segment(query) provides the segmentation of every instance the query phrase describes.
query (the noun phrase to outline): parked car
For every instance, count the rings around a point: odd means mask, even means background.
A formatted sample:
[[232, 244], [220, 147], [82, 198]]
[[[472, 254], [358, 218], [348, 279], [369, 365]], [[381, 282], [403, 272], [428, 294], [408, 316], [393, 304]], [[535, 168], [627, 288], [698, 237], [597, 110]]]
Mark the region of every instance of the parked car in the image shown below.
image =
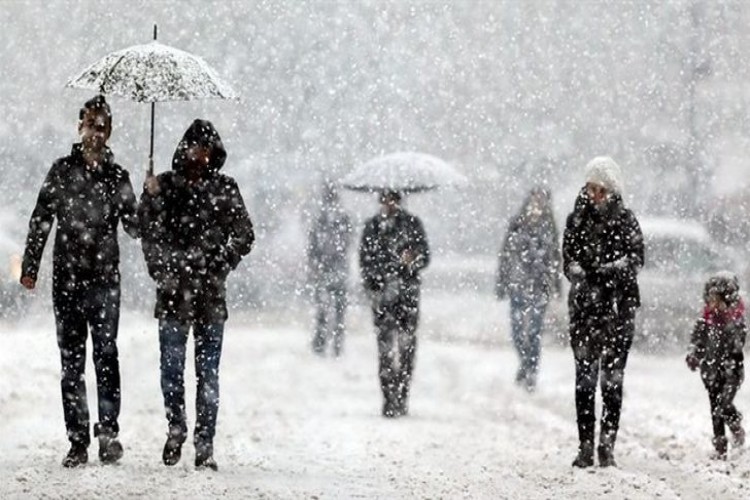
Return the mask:
[[702, 296], [704, 283], [711, 274], [721, 270], [729, 270], [741, 277], [746, 276], [739, 260], [729, 250], [715, 243], [704, 226], [699, 221], [662, 218], [644, 218], [640, 220], [644, 236], [645, 252], [645, 262], [639, 278], [642, 301], [642, 307], [638, 314], [635, 343], [636, 347], [652, 351], [683, 349], [687, 347], [692, 327], [702, 310]]

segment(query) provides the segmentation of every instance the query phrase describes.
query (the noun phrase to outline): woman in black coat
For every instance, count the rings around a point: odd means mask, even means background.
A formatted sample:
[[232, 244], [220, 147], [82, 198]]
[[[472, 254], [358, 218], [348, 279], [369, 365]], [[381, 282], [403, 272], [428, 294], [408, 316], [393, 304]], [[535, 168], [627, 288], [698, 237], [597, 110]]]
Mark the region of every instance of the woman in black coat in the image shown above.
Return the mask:
[[529, 194], [518, 215], [511, 220], [500, 255], [495, 292], [498, 299], [510, 298], [511, 324], [511, 337], [520, 359], [520, 365], [515, 380], [531, 392], [535, 388], [541, 349], [541, 330], [550, 295], [560, 293], [560, 251], [557, 228], [551, 208], [549, 191], [541, 188], [533, 188]]
[[644, 261], [643, 237], [637, 220], [632, 212], [623, 205], [619, 166], [610, 157], [596, 157], [589, 163], [586, 185], [578, 195], [573, 212], [568, 216], [563, 241], [563, 270], [571, 285], [569, 297], [570, 337], [576, 364], [576, 404], [579, 441], [579, 452], [572, 466], [585, 467], [592, 466], [595, 435], [595, 403], [596, 387], [601, 366], [602, 410], [598, 457], [600, 466], [616, 466], [613, 453], [620, 417], [624, 371], [634, 332], [635, 311], [641, 304], [636, 276]]

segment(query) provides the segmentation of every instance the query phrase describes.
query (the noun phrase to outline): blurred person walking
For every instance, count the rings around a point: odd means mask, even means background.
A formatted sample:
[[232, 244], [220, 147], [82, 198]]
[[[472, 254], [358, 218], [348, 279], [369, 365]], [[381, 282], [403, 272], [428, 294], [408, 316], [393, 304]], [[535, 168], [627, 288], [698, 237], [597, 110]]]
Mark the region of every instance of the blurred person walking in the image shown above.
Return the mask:
[[578, 194], [573, 212], [568, 216], [563, 239], [563, 270], [571, 285], [569, 294], [570, 340], [576, 365], [576, 385], [575, 396], [579, 441], [578, 454], [572, 465], [576, 467], [593, 466], [596, 416], [595, 411], [596, 385], [600, 381], [602, 396], [602, 412], [597, 453], [600, 467], [615, 466], [614, 451], [621, 411], [624, 373], [634, 333], [635, 314], [640, 302], [637, 274], [644, 262], [643, 236], [638, 222], [633, 212], [625, 207], [622, 197], [621, 169], [610, 157], [596, 157], [587, 164], [586, 184]]
[[163, 464], [171, 466], [178, 463], [187, 434], [184, 377], [187, 338], [192, 327], [195, 344], [196, 383], [195, 467], [217, 470], [213, 447], [219, 403], [219, 368], [225, 322], [228, 316], [225, 297], [227, 276], [250, 251], [254, 240], [252, 224], [235, 179], [219, 172], [225, 162], [227, 154], [220, 137], [210, 121], [196, 119], [189, 127], [174, 152], [171, 171], [148, 178], [139, 209], [143, 236], [143, 250], [149, 273], [157, 285], [155, 317], [159, 319], [161, 383], [168, 424], [167, 438], [162, 454]]
[[362, 280], [371, 303], [379, 350], [379, 372], [380, 384], [384, 399], [382, 413], [386, 418], [408, 415], [408, 403], [417, 342], [416, 333], [419, 318], [420, 274], [429, 264], [430, 254], [425, 231], [419, 218], [409, 213], [401, 207], [401, 195], [394, 191], [385, 191], [380, 194], [381, 211], [366, 222], [359, 249], [359, 261]]
[[535, 389], [541, 352], [541, 333], [546, 310], [549, 303], [550, 295], [559, 296], [561, 288], [561, 261], [558, 233], [551, 207], [550, 194], [547, 190], [538, 187], [531, 190], [518, 213], [510, 222], [500, 254], [495, 292], [498, 299], [510, 298], [511, 334], [513, 344], [519, 356], [520, 364], [516, 376], [516, 382], [531, 392]]
[[85, 103], [79, 112], [78, 131], [82, 142], [74, 144], [70, 154], [55, 161], [46, 176], [30, 220], [20, 282], [27, 289], [35, 288], [44, 247], [55, 220], [57, 227], [53, 257], [53, 303], [62, 368], [61, 373], [62, 400], [67, 434], [71, 446], [62, 463], [64, 467], [76, 467], [87, 463], [90, 440], [85, 374], [87, 336], [90, 329], [93, 349], [92, 357], [96, 373], [99, 422], [94, 425], [94, 436], [99, 438], [99, 460], [107, 465], [121, 459], [124, 450], [118, 439], [121, 398], [120, 376], [117, 342], [120, 302], [119, 247], [116, 228], [120, 222], [127, 233], [135, 239], [139, 236], [136, 201], [127, 171], [114, 161], [114, 155], [107, 145], [112, 131], [112, 116], [110, 108], [103, 96], [96, 96]]
[[312, 287], [316, 308], [315, 327], [312, 345], [313, 351], [324, 356], [327, 345], [331, 340], [334, 357], [342, 354], [345, 330], [345, 314], [347, 306], [347, 285], [349, 270], [348, 251], [351, 243], [352, 227], [349, 217], [341, 205], [336, 187], [331, 183], [325, 183], [323, 190], [320, 211], [309, 232], [307, 253], [309, 270], [309, 281]]

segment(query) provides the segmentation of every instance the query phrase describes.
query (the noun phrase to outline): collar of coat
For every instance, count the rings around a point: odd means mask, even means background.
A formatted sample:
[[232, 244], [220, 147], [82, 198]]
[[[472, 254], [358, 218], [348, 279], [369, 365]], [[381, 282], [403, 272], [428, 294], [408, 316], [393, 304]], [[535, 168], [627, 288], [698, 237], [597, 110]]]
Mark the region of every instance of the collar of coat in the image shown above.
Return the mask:
[[[71, 152], [71, 156], [75, 161], [80, 162], [84, 165], [86, 164], [83, 151], [83, 147], [82, 143], [74, 143]], [[109, 169], [114, 163], [114, 154], [108, 146], [104, 146], [103, 164], [101, 166], [105, 170]]]

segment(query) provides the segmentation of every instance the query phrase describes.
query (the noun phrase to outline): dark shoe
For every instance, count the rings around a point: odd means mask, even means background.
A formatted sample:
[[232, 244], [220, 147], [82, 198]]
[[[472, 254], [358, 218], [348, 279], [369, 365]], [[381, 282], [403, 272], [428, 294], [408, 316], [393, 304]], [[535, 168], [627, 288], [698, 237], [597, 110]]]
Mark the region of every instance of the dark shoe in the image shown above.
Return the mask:
[[613, 447], [606, 445], [601, 445], [597, 447], [597, 452], [599, 464], [600, 467], [617, 467], [617, 465], [613, 455]]
[[96, 424], [94, 427], [94, 435], [99, 439], [99, 449], [98, 453], [100, 461], [104, 464], [113, 464], [123, 457], [123, 448], [121, 444], [117, 439], [117, 433], [107, 428], [101, 426], [101, 424]]
[[740, 422], [736, 422], [728, 426], [732, 435], [732, 447], [737, 448], [744, 446], [745, 442], [745, 432]]
[[74, 468], [86, 464], [88, 460], [87, 446], [77, 443], [73, 443], [70, 449], [62, 462], [62, 466], [66, 468]]
[[594, 461], [593, 444], [587, 443], [580, 443], [578, 454], [572, 464], [573, 467], [581, 468], [585, 468], [590, 467], [594, 465]]
[[721, 436], [713, 438], [713, 443], [715, 450], [711, 455], [711, 459], [716, 460], [726, 460], [727, 456], [727, 451], [728, 445], [726, 437]]
[[170, 430], [168, 433], [168, 437], [164, 445], [162, 457], [163, 463], [168, 466], [173, 466], [177, 464], [181, 458], [181, 454], [182, 446], [185, 440], [185, 435], [179, 430]]
[[213, 445], [196, 445], [195, 467], [198, 469], [210, 469], [214, 471], [218, 471], [218, 466], [216, 462], [213, 457]]

